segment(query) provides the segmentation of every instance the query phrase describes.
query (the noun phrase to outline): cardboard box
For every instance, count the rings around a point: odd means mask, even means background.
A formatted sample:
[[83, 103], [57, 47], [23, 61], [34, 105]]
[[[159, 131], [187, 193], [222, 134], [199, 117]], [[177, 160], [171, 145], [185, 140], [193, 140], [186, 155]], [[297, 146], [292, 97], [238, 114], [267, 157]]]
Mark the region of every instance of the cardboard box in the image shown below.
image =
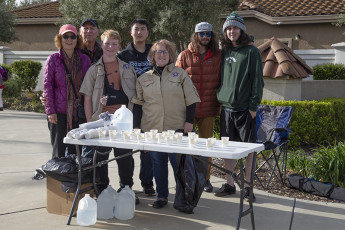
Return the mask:
[[[56, 180], [50, 177], [47, 177], [47, 204], [46, 208], [48, 212], [49, 213], [50, 213], [69, 216], [72, 206], [75, 195], [75, 193], [67, 193], [62, 190], [62, 182]], [[93, 188], [92, 190], [86, 192], [79, 195], [75, 208], [73, 215], [74, 216], [75, 216], [78, 206], [79, 200], [83, 198], [87, 192], [92, 198], [94, 193], [94, 192]], [[92, 183], [82, 184], [81, 189], [94, 185]]]

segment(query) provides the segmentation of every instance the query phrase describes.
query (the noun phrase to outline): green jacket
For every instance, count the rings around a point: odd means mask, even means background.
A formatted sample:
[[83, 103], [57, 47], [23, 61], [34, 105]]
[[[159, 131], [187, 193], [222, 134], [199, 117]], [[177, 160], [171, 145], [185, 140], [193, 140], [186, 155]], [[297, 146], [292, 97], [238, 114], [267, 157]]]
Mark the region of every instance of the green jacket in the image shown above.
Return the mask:
[[222, 106], [230, 108], [239, 111], [249, 110], [256, 111], [258, 106], [260, 103], [262, 98], [264, 82], [263, 81], [263, 73], [262, 60], [260, 52], [255, 46], [249, 45], [247, 46], [239, 46], [231, 48], [226, 48], [222, 50], [221, 71], [221, 85], [217, 92], [217, 97]]

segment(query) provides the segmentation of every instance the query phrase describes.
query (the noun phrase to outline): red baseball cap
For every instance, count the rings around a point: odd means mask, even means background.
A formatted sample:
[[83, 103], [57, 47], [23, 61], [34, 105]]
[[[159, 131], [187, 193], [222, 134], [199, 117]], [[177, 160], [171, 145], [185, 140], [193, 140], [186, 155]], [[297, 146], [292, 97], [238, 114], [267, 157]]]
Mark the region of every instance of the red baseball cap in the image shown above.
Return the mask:
[[62, 35], [68, 32], [71, 32], [75, 34], [73, 35], [77, 35], [77, 30], [75, 26], [68, 24], [64, 24], [66, 25], [61, 26], [59, 32], [60, 35]]

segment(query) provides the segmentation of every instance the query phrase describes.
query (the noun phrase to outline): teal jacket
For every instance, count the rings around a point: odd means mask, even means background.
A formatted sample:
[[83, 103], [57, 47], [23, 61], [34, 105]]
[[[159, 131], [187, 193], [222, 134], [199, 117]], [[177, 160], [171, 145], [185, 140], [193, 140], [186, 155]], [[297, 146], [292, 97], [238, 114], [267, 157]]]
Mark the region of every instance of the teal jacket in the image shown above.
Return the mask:
[[222, 50], [221, 71], [221, 85], [217, 92], [217, 97], [222, 106], [239, 111], [243, 111], [247, 110], [256, 111], [262, 99], [264, 82], [263, 79], [263, 73], [262, 60], [260, 52], [255, 46], [249, 45], [247, 46], [239, 46], [231, 48], [225, 48]]

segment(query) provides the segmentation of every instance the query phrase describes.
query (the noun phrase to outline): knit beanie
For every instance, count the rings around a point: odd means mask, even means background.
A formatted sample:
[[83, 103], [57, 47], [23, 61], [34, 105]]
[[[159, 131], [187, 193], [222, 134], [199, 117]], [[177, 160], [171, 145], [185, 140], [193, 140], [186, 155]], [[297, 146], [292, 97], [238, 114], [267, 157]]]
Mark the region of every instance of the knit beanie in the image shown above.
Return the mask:
[[223, 31], [224, 33], [227, 28], [227, 27], [231, 26], [235, 26], [239, 28], [245, 32], [246, 32], [246, 26], [245, 26], [243, 18], [236, 13], [234, 12], [232, 12], [227, 18], [223, 25]]

